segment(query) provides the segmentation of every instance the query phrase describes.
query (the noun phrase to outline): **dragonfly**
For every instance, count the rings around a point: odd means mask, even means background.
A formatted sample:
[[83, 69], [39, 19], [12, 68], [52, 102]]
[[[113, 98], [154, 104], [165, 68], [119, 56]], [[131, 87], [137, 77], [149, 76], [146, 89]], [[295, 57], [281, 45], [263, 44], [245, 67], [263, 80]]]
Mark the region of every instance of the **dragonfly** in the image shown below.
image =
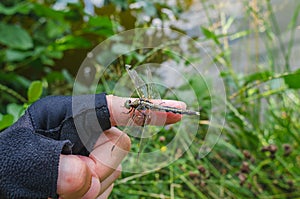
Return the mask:
[[[192, 115], [199, 116], [200, 112], [195, 111], [191, 110], [187, 110], [168, 106], [164, 106], [163, 103], [158, 104], [151, 101], [151, 99], [155, 99], [155, 102], [159, 102], [160, 98], [159, 92], [153, 87], [152, 76], [151, 71], [149, 67], [146, 68], [147, 82], [149, 83], [145, 83], [142, 78], [138, 75], [137, 71], [132, 68], [131, 65], [125, 65], [126, 70], [130, 78], [134, 85], [136, 91], [139, 97], [139, 98], [133, 101], [129, 99], [125, 101], [124, 106], [128, 110], [127, 114], [132, 113], [132, 120], [134, 120], [138, 117], [142, 117], [142, 121], [140, 125], [143, 127], [147, 124], [151, 114], [147, 114], [147, 112], [151, 111], [170, 112], [175, 114], [188, 115]], [[140, 141], [138, 155], [138, 160], [141, 152], [142, 152], [144, 139], [147, 139], [143, 135], [145, 128], [141, 133], [140, 137]], [[140, 113], [137, 117], [136, 112]]]
[[[126, 70], [135, 86], [135, 88], [139, 97], [140, 98], [134, 101], [129, 100], [125, 101], [124, 106], [125, 108], [130, 109], [129, 113], [136, 110], [138, 111], [145, 110], [163, 111], [167, 112], [171, 112], [176, 114], [195, 115], [200, 115], [200, 112], [173, 107], [160, 105], [161, 104], [155, 104], [148, 99], [147, 98], [147, 97], [154, 96], [154, 91], [155, 93], [155, 99], [160, 99], [160, 97], [159, 93], [155, 90], [153, 88], [150, 84], [146, 84], [139, 76], [135, 70], [131, 68], [131, 65], [126, 65]], [[152, 78], [151, 72], [149, 68], [147, 70], [147, 75], [149, 80], [153, 79]]]

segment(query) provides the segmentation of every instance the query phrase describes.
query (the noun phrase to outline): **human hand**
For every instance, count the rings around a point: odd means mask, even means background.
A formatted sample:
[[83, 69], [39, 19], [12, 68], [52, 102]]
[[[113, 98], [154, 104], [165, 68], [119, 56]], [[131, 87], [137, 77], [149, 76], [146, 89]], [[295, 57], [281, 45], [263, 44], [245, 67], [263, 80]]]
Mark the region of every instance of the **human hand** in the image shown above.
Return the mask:
[[[61, 155], [58, 179], [58, 193], [61, 198], [107, 198], [111, 191], [112, 191], [113, 183], [119, 176], [121, 172], [119, 165], [130, 149], [130, 138], [125, 133], [114, 127], [113, 127], [101, 134], [94, 148], [89, 157], [72, 155]], [[129, 111], [124, 107], [124, 103], [129, 98], [122, 98], [110, 95], [107, 98], [108, 105], [110, 113], [110, 117], [111, 125], [113, 126], [117, 125], [122, 126], [126, 125], [131, 117], [131, 114], [124, 114]], [[158, 118], [154, 124], [155, 125], [163, 125], [162, 121], [167, 124], [174, 123], [180, 120], [181, 116], [177, 114], [172, 114], [161, 112], [153, 112]], [[164, 101], [168, 106], [179, 107], [185, 107], [184, 103], [176, 101]], [[111, 149], [115, 144], [113, 155]], [[165, 121], [161, 119], [165, 117]]]
[[[59, 163], [59, 171], [57, 183], [57, 192], [61, 198], [83, 198], [90, 199], [98, 197], [101, 198], [107, 198], [112, 190], [113, 182], [118, 178], [121, 173], [121, 168], [120, 163], [130, 149], [130, 140], [128, 136], [115, 127], [113, 127], [101, 134], [94, 149], [88, 157], [79, 155], [61, 155]], [[114, 144], [117, 146], [113, 153], [113, 158], [111, 155], [111, 150]]]
[[[113, 96], [107, 96], [103, 94], [74, 97], [68, 96], [55, 96], [44, 98], [31, 105], [23, 116], [12, 126], [0, 133], [0, 198], [43, 198], [47, 197], [58, 198], [94, 198], [98, 196], [106, 198], [112, 189], [112, 183], [120, 174], [120, 169], [119, 165], [128, 152], [130, 147], [130, 141], [127, 135], [116, 128], [111, 126], [120, 125], [127, 125], [132, 115], [124, 113], [129, 111], [124, 106], [126, 99]], [[166, 120], [156, 120], [150, 123], [156, 125], [162, 125], [176, 122], [180, 120], [181, 116], [176, 114], [151, 111], [151, 113], [158, 118], [166, 118]], [[173, 101], [163, 101], [164, 105], [184, 108], [184, 103]], [[79, 135], [82, 132], [86, 139], [83, 141]], [[75, 99], [79, 99], [75, 106], [71, 106]], [[96, 120], [93, 120], [93, 115], [97, 116]], [[117, 146], [112, 153], [113, 146]], [[74, 123], [78, 123], [77, 127]]]

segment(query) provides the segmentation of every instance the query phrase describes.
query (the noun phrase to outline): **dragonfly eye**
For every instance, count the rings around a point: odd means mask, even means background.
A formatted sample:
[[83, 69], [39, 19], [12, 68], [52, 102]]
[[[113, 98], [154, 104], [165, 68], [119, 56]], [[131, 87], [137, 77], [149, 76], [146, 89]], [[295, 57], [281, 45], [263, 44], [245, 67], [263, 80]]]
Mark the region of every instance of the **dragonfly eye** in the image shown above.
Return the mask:
[[131, 105], [131, 100], [126, 100], [124, 104], [124, 107], [128, 109], [130, 109], [131, 108], [130, 103]]

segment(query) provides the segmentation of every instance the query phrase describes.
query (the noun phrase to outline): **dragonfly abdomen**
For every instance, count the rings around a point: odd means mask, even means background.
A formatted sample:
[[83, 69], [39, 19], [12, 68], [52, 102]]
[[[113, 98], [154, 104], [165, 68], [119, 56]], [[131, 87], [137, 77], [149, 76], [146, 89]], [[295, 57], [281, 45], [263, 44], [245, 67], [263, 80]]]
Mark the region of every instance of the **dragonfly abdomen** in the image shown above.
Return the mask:
[[200, 115], [200, 113], [195, 111], [187, 110], [166, 106], [162, 106], [157, 104], [153, 104], [153, 103], [146, 99], [141, 98], [132, 102], [131, 100], [126, 101], [125, 103], [125, 107], [129, 109], [130, 107], [134, 109], [141, 110], [147, 110], [145, 109], [152, 110], [163, 111], [167, 112], [171, 112], [176, 114], [195, 115]]
[[144, 106], [148, 109], [158, 110], [159, 111], [171, 112], [177, 114], [195, 115], [200, 115], [200, 113], [195, 111], [187, 110], [185, 110], [177, 108], [167, 106], [163, 106], [155, 104], [154, 104], [151, 102], [147, 100], [141, 100], [140, 98], [140, 104]]
[[180, 114], [193, 115], [200, 115], [200, 113], [195, 111], [185, 110], [172, 107], [163, 106], [162, 105], [161, 110], [163, 110], [167, 112], [171, 112], [176, 114]]

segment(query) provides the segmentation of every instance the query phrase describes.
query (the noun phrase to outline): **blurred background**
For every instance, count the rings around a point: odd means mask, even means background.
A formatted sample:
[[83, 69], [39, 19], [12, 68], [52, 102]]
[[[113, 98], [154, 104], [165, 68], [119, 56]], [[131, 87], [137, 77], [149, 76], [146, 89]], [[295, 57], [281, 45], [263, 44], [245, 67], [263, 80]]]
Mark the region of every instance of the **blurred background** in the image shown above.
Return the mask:
[[[134, 174], [124, 172], [117, 182], [110, 198], [300, 198], [300, 138], [299, 133], [300, 99], [299, 92], [300, 84], [299, 57], [300, 49], [300, 24], [299, 20], [300, 2], [296, 0], [173, 0], [158, 1], [134, 0], [129, 1], [115, 0], [31, 0], [27, 1], [13, 0], [2, 0], [0, 4], [0, 93], [0, 130], [5, 129], [18, 119], [30, 104], [42, 97], [50, 95], [72, 95], [75, 77], [83, 61], [91, 50], [104, 40], [118, 33], [135, 28], [144, 28], [153, 27], [170, 29], [188, 36], [205, 48], [214, 63], [218, 68], [225, 85], [227, 99], [226, 106], [227, 110], [226, 121], [221, 138], [207, 156], [200, 158], [198, 152], [204, 141], [203, 132], [207, 131], [210, 111], [210, 98], [206, 88], [197, 77], [190, 76], [189, 83], [194, 89], [203, 114], [199, 123], [199, 130], [190, 148], [175, 162], [154, 172]], [[135, 64], [144, 64], [151, 61], [188, 65], [169, 49], [160, 52], [148, 50], [138, 51], [122, 56], [115, 61], [107, 74], [100, 79], [97, 91], [110, 93], [118, 78], [124, 73], [124, 63]], [[172, 137], [173, 128], [165, 128], [153, 139], [157, 139], [148, 148], [162, 149]], [[107, 49], [107, 53], [118, 55], [124, 46], [117, 45]], [[96, 74], [97, 68], [92, 66], [86, 70], [88, 75]], [[191, 50], [181, 49], [187, 57]], [[133, 150], [139, 146], [133, 141]], [[191, 60], [195, 58], [195, 51], [190, 56]], [[82, 85], [84, 90], [90, 85]], [[171, 34], [165, 30], [166, 35]]]

